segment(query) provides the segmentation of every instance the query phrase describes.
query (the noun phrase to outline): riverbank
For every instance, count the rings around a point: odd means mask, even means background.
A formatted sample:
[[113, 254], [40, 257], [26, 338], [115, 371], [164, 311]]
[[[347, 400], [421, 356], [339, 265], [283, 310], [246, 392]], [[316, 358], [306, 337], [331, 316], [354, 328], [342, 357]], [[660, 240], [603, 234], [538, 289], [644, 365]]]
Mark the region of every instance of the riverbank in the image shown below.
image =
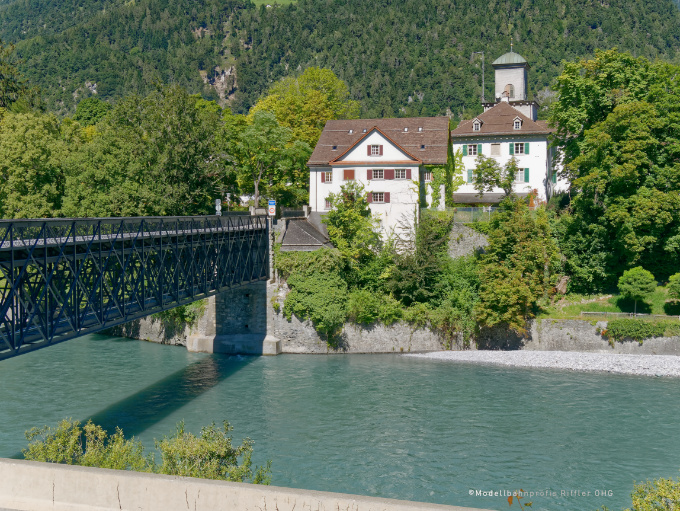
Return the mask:
[[508, 367], [533, 368], [560, 369], [584, 372], [601, 372], [642, 376], [680, 377], [680, 357], [671, 355], [655, 355], [603, 353], [570, 352], [560, 351], [489, 351], [474, 350], [470, 351], [444, 351], [421, 354], [409, 354], [405, 356], [431, 359], [454, 363], [496, 365]]

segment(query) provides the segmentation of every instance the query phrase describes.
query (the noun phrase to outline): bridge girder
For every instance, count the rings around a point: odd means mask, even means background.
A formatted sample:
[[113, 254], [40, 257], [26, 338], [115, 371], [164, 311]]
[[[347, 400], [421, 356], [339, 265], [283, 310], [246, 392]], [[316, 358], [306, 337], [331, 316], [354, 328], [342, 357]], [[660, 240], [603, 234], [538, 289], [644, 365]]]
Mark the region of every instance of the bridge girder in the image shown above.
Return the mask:
[[230, 215], [221, 217], [164, 217], [30, 220], [0, 221], [0, 360], [97, 331], [198, 300], [236, 286], [268, 278], [269, 264], [268, 224], [265, 216]]

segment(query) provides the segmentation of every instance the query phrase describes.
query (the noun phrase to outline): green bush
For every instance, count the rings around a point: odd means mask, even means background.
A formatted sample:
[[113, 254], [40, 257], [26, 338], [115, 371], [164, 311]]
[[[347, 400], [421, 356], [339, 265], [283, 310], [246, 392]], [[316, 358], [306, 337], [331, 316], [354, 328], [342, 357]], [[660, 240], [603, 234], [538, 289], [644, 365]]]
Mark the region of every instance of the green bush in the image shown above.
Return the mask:
[[153, 317], [156, 318], [174, 323], [178, 325], [185, 324], [193, 327], [203, 315], [206, 307], [206, 300], [199, 300], [188, 304], [154, 314]]
[[680, 273], [676, 273], [669, 278], [668, 293], [669, 297], [676, 300], [680, 300]]
[[351, 292], [348, 301], [348, 316], [351, 321], [362, 324], [370, 324], [379, 321], [386, 325], [390, 325], [403, 317], [402, 304], [390, 296], [376, 293], [364, 289]]
[[617, 319], [608, 322], [606, 332], [606, 336], [612, 339], [620, 342], [627, 338], [635, 340], [641, 343], [643, 340], [655, 337], [663, 337], [668, 327], [670, 326], [668, 322], [651, 322], [633, 319]]
[[269, 484], [271, 461], [264, 467], [257, 467], [253, 473], [251, 460], [253, 449], [252, 441], [246, 438], [240, 446], [232, 446], [232, 439], [228, 434], [232, 429], [225, 420], [222, 429], [213, 424], [203, 428], [199, 437], [185, 431], [183, 421], [177, 425], [176, 435], [154, 443], [161, 455], [161, 465], [156, 464], [153, 454], [145, 455], [143, 446], [140, 441], [134, 438], [126, 440], [120, 427], [110, 437], [102, 427], [89, 421], [82, 428], [77, 420], [64, 419], [54, 429], [48, 426], [33, 428], [25, 433], [30, 445], [22, 451], [24, 458], [28, 460], [114, 469], [127, 470], [242, 482], [247, 481], [259, 484]]
[[[634, 486], [634, 490], [631, 495], [632, 499], [632, 511], [646, 511], [669, 510], [678, 509], [680, 506], [680, 480], [666, 479], [661, 478], [654, 481], [649, 481]], [[631, 511], [631, 509], [626, 510]]]
[[284, 305], [284, 315], [290, 320], [293, 314], [302, 319], [310, 319], [317, 330], [327, 336], [328, 341], [332, 343], [333, 339], [345, 322], [347, 315], [347, 301], [348, 297], [347, 284], [338, 273], [330, 272], [328, 273], [316, 273], [311, 275], [299, 274], [291, 275], [287, 282], [291, 290], [286, 297]]

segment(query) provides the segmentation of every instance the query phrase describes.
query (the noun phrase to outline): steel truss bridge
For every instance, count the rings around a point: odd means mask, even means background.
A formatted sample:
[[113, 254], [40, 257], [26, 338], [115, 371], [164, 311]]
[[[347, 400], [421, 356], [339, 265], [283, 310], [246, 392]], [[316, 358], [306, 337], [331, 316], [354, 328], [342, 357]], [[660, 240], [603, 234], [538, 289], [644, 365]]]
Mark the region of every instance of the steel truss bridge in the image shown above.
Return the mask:
[[0, 220], [0, 360], [91, 333], [216, 294], [231, 287], [267, 279], [269, 271], [268, 220], [262, 216], [228, 215], [229, 216], [21, 220]]

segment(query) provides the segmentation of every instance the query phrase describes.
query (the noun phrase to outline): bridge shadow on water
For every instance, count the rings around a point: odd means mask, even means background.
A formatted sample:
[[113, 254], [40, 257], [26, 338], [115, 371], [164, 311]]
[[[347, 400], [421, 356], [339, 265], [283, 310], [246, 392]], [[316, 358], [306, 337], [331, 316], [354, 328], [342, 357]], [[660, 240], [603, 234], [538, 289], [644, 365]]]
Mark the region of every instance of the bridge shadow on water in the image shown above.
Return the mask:
[[[111, 435], [117, 427], [121, 427], [127, 439], [138, 435], [201, 395], [254, 361], [258, 357], [252, 356], [238, 356], [210, 355], [164, 378], [84, 419], [81, 424], [90, 419], [96, 424], [100, 425]], [[23, 453], [17, 453], [9, 457], [13, 459], [23, 459]], [[172, 434], [171, 430], [166, 434]]]
[[151, 426], [163, 420], [174, 412], [216, 386], [230, 376], [254, 361], [256, 357], [211, 355], [186, 367], [111, 405], [89, 417], [95, 424], [99, 424], [111, 434], [117, 426], [121, 428], [127, 438], [137, 436]]

